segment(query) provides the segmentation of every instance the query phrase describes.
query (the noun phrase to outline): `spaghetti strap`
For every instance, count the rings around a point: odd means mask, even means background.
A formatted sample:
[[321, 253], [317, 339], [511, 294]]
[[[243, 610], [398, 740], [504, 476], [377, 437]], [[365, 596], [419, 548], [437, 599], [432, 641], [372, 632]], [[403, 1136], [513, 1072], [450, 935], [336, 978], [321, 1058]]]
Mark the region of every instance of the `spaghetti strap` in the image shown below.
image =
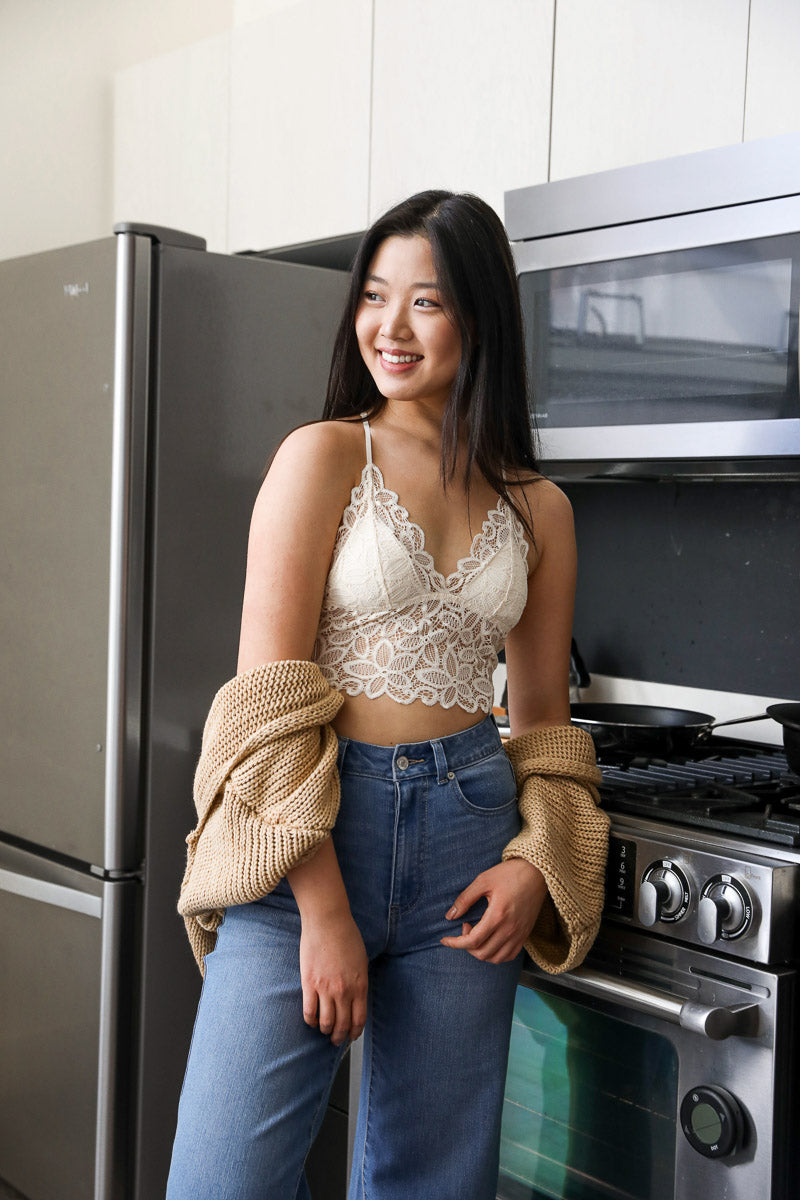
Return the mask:
[[368, 420], [365, 413], [361, 413], [361, 417], [365, 432], [366, 455], [367, 465], [368, 467], [372, 468], [373, 464], [372, 457], [371, 432]]

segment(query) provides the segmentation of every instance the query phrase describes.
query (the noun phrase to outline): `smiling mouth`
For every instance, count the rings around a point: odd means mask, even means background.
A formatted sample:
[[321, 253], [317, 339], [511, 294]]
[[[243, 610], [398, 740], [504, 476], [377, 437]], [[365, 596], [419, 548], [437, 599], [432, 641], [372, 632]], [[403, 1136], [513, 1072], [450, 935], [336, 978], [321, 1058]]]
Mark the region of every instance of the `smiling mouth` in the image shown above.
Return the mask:
[[423, 355], [394, 353], [383, 350], [378, 350], [379, 355], [383, 361], [396, 365], [413, 363], [423, 360]]

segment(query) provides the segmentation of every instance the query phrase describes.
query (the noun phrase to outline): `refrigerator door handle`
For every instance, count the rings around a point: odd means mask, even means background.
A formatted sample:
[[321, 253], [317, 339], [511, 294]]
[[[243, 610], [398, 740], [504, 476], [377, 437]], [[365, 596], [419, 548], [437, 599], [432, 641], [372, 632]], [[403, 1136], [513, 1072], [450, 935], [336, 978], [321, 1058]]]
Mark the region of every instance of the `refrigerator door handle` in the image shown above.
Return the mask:
[[147, 405], [147, 365], [149, 351], [150, 241], [131, 234], [117, 236], [114, 389], [111, 483], [108, 655], [105, 783], [105, 840], [103, 866], [109, 873], [129, 872], [137, 863], [135, 815], [139, 765], [142, 673], [142, 587], [132, 587], [130, 580], [144, 578], [143, 492], [146, 452], [145, 412]]
[[102, 918], [102, 898], [72, 888], [38, 879], [0, 868], [0, 891], [12, 893], [39, 902], [50, 904], [72, 911], [97, 918]]

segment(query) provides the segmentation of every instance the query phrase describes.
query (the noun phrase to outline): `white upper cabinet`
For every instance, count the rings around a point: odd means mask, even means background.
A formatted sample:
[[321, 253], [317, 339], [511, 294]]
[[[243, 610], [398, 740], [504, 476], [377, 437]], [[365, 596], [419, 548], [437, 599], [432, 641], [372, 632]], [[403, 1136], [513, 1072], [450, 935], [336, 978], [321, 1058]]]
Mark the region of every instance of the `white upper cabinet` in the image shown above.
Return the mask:
[[205, 238], [210, 250], [227, 251], [229, 35], [223, 33], [118, 72], [115, 78], [114, 105], [114, 182], [113, 219], [171, 226]]
[[749, 0], [558, 0], [555, 37], [551, 159], [550, 178], [557, 179], [742, 141], [746, 74]]
[[345, 5], [324, 0], [274, 0], [271, 5], [246, 5], [247, 14], [259, 10], [265, 15], [237, 24], [232, 31], [229, 240], [233, 250], [262, 249], [364, 229], [367, 217], [372, 0], [349, 0]]
[[550, 0], [491, 0], [375, 0], [370, 193], [370, 219], [414, 191], [437, 187], [477, 192], [503, 216], [503, 193], [507, 189], [546, 181], [547, 169], [554, 1]]
[[745, 121], [745, 136], [747, 140], [797, 131], [800, 127], [800, 5], [797, 0], [751, 0], [750, 30]]

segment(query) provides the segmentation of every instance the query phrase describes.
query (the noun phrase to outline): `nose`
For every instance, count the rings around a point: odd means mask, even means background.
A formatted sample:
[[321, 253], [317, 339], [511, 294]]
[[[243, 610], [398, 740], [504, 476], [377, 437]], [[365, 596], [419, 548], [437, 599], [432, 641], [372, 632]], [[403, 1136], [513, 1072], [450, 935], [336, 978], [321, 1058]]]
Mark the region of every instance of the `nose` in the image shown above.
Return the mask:
[[400, 340], [410, 336], [410, 329], [406, 310], [404, 305], [400, 303], [390, 303], [383, 309], [380, 331], [382, 335], [388, 339]]

